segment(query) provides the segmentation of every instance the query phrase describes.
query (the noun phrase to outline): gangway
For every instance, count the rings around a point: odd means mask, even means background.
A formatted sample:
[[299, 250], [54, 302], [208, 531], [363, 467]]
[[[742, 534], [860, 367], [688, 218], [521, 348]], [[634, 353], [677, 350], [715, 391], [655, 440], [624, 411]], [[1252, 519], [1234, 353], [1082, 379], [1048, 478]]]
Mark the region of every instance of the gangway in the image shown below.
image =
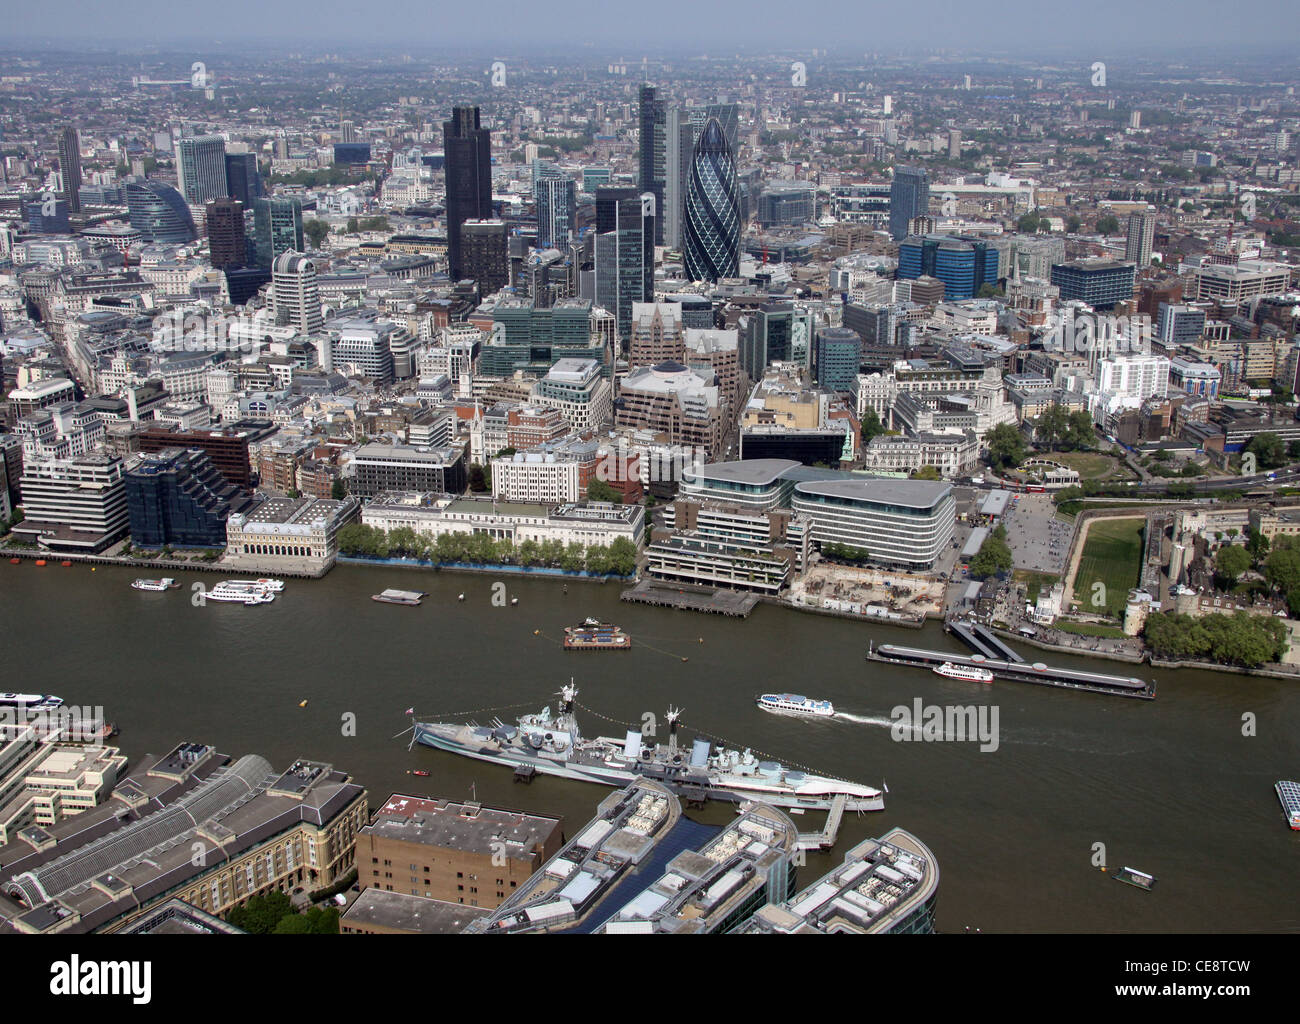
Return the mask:
[[973, 633], [970, 626], [956, 620], [950, 620], [947, 625], [949, 630], [953, 633], [977, 654], [990, 658], [999, 659], [999, 654], [991, 647]]
[[834, 846], [846, 807], [847, 797], [844, 793], [833, 797], [824, 827], [820, 833], [798, 833], [797, 848], [801, 850], [811, 850], [828, 849]]
[[1011, 648], [1001, 639], [986, 627], [980, 624], [973, 624], [969, 627], [974, 635], [994, 650], [993, 656], [1009, 662], [1018, 663], [1023, 662], [1024, 658]]

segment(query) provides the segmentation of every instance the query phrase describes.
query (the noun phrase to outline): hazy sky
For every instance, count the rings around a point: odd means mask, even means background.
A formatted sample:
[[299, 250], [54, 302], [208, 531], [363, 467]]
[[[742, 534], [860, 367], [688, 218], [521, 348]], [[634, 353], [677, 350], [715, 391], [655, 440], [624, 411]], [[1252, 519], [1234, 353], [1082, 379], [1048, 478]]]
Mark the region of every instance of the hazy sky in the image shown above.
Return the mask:
[[1, 49], [22, 40], [125, 44], [134, 49], [186, 41], [299, 40], [330, 44], [340, 51], [352, 44], [386, 44], [416, 52], [468, 43], [472, 51], [518, 52], [586, 44], [621, 51], [630, 59], [646, 50], [678, 49], [691, 54], [733, 52], [738, 47], [767, 49], [828, 48], [843, 52], [887, 52], [902, 48], [1019, 49], [1057, 53], [1105, 47], [1111, 50], [1228, 46], [1238, 50], [1255, 40], [1271, 52], [1300, 40], [1295, 0], [1256, 0], [1246, 5], [1213, 0], [737, 0], [447, 0], [79, 0], [36, 5], [27, 0], [0, 0]]

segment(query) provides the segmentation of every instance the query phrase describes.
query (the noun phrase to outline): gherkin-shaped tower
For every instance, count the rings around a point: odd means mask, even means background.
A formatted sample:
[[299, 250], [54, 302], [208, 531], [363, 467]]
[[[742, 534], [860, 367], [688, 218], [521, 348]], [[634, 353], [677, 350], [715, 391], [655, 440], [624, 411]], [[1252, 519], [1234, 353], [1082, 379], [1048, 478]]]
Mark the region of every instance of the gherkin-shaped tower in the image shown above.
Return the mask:
[[694, 149], [687, 182], [683, 239], [686, 276], [691, 280], [715, 282], [724, 277], [733, 277], [738, 274], [741, 227], [740, 220], [740, 194], [734, 158], [719, 121], [711, 116], [707, 122]]

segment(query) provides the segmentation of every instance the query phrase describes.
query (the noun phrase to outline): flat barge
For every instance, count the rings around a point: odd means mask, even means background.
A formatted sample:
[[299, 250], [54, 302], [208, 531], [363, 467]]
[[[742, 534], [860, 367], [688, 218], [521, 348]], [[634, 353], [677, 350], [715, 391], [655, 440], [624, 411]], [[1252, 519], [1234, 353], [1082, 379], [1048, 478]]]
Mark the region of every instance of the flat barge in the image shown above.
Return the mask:
[[418, 606], [426, 595], [425, 592], [409, 591], [394, 589], [386, 589], [381, 594], [372, 595], [372, 600], [379, 602], [409, 606]]
[[932, 670], [946, 663], [991, 671], [995, 679], [1031, 683], [1139, 699], [1155, 699], [1156, 685], [1154, 681], [1048, 666], [1042, 663], [1009, 662], [978, 655], [968, 656], [889, 644], [873, 645], [867, 653], [868, 660], [905, 665]]
[[615, 625], [589, 620], [582, 625], [565, 628], [563, 645], [566, 650], [626, 650], [631, 648], [631, 637], [619, 627]]
[[1125, 866], [1115, 873], [1112, 877], [1119, 881], [1147, 891], [1152, 891], [1157, 879], [1150, 874]]

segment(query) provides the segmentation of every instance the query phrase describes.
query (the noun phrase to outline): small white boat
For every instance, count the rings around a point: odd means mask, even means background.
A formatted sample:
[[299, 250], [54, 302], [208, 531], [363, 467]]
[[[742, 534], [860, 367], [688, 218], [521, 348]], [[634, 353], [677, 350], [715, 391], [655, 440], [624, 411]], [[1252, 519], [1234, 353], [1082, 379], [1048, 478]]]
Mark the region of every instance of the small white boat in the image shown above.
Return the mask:
[[817, 700], [794, 694], [762, 694], [757, 699], [757, 704], [760, 709], [773, 713], [811, 716], [818, 717], [833, 717], [835, 713], [832, 703], [825, 700]]
[[33, 709], [49, 709], [58, 707], [63, 704], [63, 699], [56, 696], [44, 694], [29, 694], [6, 692], [0, 694], [0, 706]]
[[994, 678], [993, 672], [982, 667], [958, 665], [948, 661], [933, 669], [934, 673], [949, 678], [967, 681], [986, 683], [991, 683]]
[[131, 584], [132, 588], [143, 591], [164, 591], [177, 588], [181, 585], [172, 578], [152, 579], [141, 579], [134, 580]]

